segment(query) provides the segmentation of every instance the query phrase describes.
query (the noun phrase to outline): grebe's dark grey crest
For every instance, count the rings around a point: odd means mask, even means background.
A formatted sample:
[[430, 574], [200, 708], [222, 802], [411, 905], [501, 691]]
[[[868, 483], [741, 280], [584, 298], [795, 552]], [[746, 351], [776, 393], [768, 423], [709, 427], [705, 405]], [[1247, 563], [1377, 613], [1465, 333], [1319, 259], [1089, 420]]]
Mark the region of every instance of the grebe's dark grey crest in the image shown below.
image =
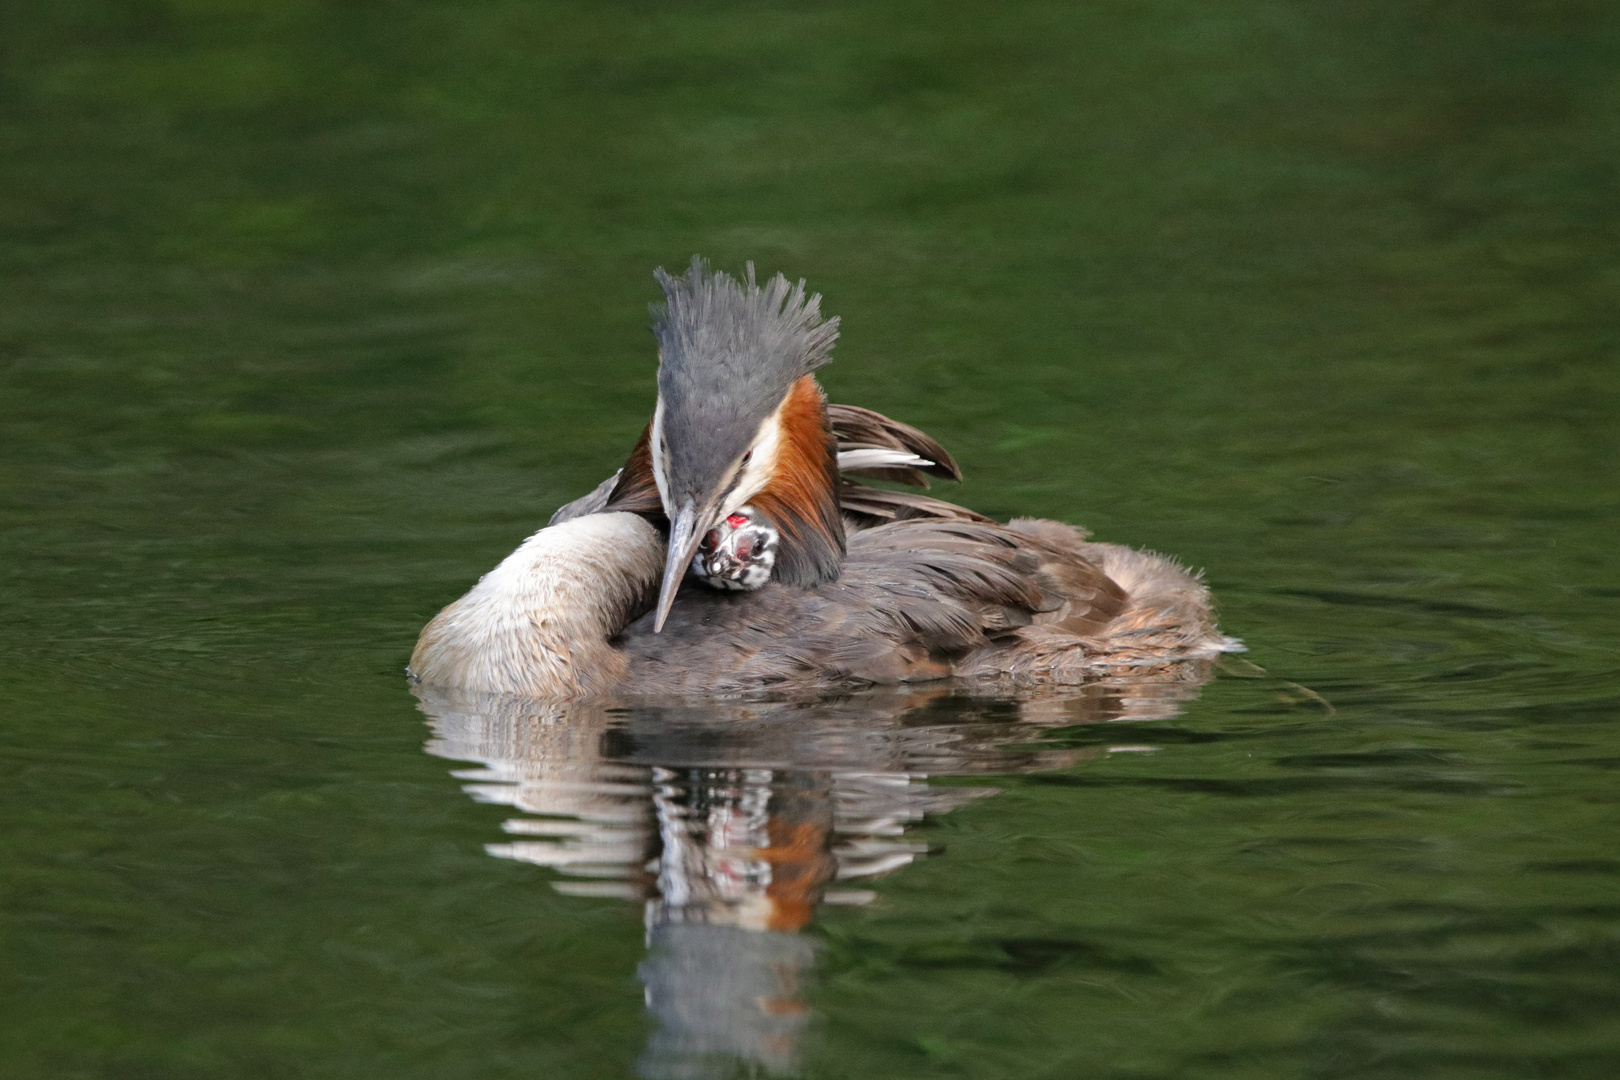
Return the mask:
[[661, 628], [683, 578], [706, 535], [746, 506], [751, 519], [764, 519], [783, 538], [770, 574], [783, 584], [807, 586], [837, 578], [845, 551], [845, 537], [839, 509], [837, 444], [827, 419], [825, 400], [811, 373], [828, 362], [838, 331], [838, 318], [822, 319], [819, 294], [806, 295], [804, 281], [792, 284], [780, 273], [760, 287], [751, 262], [741, 282], [696, 257], [684, 275], [655, 272], [667, 300], [653, 308], [653, 328], [659, 347], [658, 395], [649, 444], [653, 477], [670, 526], [666, 562], [654, 623]]

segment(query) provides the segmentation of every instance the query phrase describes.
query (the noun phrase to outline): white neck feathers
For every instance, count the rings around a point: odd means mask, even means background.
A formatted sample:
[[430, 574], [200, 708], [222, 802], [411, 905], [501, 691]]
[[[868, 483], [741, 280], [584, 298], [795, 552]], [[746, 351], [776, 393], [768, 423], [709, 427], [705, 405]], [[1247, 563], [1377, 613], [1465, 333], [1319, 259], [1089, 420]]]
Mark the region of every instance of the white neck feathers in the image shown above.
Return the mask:
[[588, 515], [539, 530], [465, 594], [444, 609], [422, 630], [409, 670], [425, 683], [482, 692], [509, 693], [551, 700], [564, 700], [607, 692], [624, 674], [625, 660], [607, 641], [650, 605], [663, 569], [665, 541], [645, 519], [625, 512]]

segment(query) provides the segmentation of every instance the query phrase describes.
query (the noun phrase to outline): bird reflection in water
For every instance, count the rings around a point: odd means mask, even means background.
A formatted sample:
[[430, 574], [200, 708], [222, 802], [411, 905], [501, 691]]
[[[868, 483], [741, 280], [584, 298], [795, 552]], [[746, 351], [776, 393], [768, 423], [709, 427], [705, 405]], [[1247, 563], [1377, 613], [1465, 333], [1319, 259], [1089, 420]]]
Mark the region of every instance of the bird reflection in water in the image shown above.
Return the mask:
[[[638, 1064], [647, 1079], [729, 1076], [739, 1066], [778, 1075], [796, 1072], [802, 1035], [810, 1018], [803, 991], [817, 951], [816, 938], [802, 934], [821, 904], [865, 905], [876, 898], [863, 884], [926, 856], [928, 846], [906, 832], [927, 818], [996, 792], [991, 786], [931, 786], [929, 777], [1026, 773], [1065, 768], [1125, 745], [1078, 750], [1040, 745], [1043, 731], [1072, 725], [1172, 717], [1211, 675], [1208, 664], [1185, 664], [1136, 677], [1052, 689], [1018, 699], [979, 697], [954, 689], [873, 692], [817, 703], [716, 702], [553, 705], [519, 698], [415, 687], [433, 730], [429, 753], [482, 766], [453, 773], [476, 800], [512, 806], [523, 813], [503, 824], [510, 841], [488, 845], [489, 854], [553, 868], [564, 876], [553, 887], [567, 895], [618, 898], [642, 905], [648, 953], [638, 971], [656, 1028]], [[1133, 741], [1126, 726], [1118, 742]]]

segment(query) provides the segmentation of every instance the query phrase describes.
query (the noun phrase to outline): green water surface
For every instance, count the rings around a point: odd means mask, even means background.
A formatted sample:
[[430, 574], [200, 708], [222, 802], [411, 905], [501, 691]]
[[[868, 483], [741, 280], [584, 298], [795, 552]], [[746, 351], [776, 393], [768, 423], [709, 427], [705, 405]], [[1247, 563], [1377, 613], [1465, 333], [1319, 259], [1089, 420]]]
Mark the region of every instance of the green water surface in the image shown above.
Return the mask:
[[[489, 854], [512, 810], [469, 798], [401, 674], [418, 627], [547, 518], [618, 465], [652, 408], [651, 270], [692, 256], [806, 278], [844, 322], [828, 392], [921, 426], [954, 450], [969, 481], [943, 494], [995, 515], [1048, 515], [1206, 567], [1225, 629], [1251, 648], [1175, 711], [1132, 724], [1081, 711], [1031, 726], [1025, 703], [943, 699], [902, 723], [929, 747], [979, 739], [971, 756], [908, 750], [882, 767], [1000, 793], [947, 799], [903, 830], [917, 857], [780, 944], [804, 960], [798, 1068], [811, 1077], [1606, 1079], [1620, 1074], [1620, 481], [1620, 8], [1595, 0], [1010, 0], [1000, 3], [449, 0], [2, 0], [0, 31], [0, 1072], [20, 1080], [674, 1076], [644, 1005], [649, 935], [638, 903], [558, 892], [558, 872]], [[769, 758], [771, 797], [827, 798], [840, 765], [788, 739], [761, 746], [630, 710], [593, 746], [627, 775]], [[787, 724], [811, 742], [835, 720], [811, 708]], [[721, 1053], [691, 1075], [765, 1068]]]

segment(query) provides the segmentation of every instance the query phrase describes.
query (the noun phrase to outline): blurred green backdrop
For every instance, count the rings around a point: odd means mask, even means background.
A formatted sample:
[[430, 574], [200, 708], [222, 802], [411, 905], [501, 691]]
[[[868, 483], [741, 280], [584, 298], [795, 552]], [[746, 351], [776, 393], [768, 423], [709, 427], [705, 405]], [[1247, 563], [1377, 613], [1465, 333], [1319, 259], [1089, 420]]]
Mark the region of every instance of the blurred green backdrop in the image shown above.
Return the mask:
[[[1101, 0], [1089, 3], [533, 2], [490, 0], [0, 0], [0, 815], [1, 1052], [19, 1077], [621, 1076], [640, 1046], [639, 926], [617, 906], [552, 896], [541, 872], [484, 857], [499, 815], [466, 800], [430, 757], [400, 673], [418, 626], [550, 513], [616, 467], [651, 407], [650, 269], [692, 256], [806, 278], [845, 323], [828, 391], [919, 425], [953, 448], [970, 479], [953, 497], [991, 513], [1055, 516], [1207, 566], [1226, 624], [1268, 671], [1330, 699], [1333, 715], [1264, 679], [1220, 681], [1180, 723], [1201, 740], [1080, 770], [1098, 784], [1030, 784], [949, 817], [952, 851], [886, 884], [884, 908], [829, 916], [817, 1075], [1609, 1077], [1620, 1049], [1615, 836], [1617, 408], [1620, 323], [1620, 8], [1581, 0]], [[1136, 974], [937, 960], [1016, 925], [1022, 934], [1088, 933], [1159, 953]], [[1164, 777], [1299, 782], [1238, 792], [1164, 785]], [[1317, 827], [1333, 835], [1302, 856], [1288, 838]]]

